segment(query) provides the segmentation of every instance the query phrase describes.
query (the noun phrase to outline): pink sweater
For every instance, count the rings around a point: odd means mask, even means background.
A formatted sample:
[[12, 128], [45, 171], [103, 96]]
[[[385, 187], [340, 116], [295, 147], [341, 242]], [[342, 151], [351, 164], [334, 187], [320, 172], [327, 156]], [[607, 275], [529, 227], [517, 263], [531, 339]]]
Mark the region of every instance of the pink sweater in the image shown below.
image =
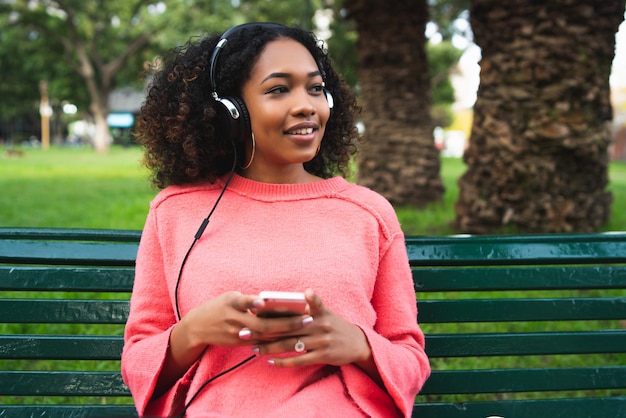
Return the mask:
[[[330, 415], [347, 417], [409, 417], [415, 396], [431, 372], [424, 350], [424, 337], [416, 321], [417, 310], [403, 235], [392, 206], [378, 194], [338, 177], [311, 184], [268, 184], [255, 182], [235, 175], [201, 239], [197, 242], [186, 263], [179, 290], [181, 316], [194, 307], [231, 289], [254, 295], [263, 290], [303, 291], [311, 287], [330, 309], [360, 327], [366, 335], [385, 388], [381, 388], [356, 366], [311, 366], [296, 368], [277, 368], [258, 357], [209, 384], [189, 407], [187, 416], [222, 417], [321, 417]], [[137, 259], [136, 274], [122, 357], [122, 376], [132, 392], [139, 415], [165, 416], [171, 413], [173, 405], [188, 401], [205, 381], [251, 355], [250, 347], [234, 348], [209, 347], [184, 377], [164, 395], [153, 400], [153, 391], [167, 351], [169, 334], [176, 321], [174, 291], [181, 262], [200, 224], [212, 206], [223, 185], [219, 180], [215, 184], [166, 188], [153, 200], [143, 233]]]

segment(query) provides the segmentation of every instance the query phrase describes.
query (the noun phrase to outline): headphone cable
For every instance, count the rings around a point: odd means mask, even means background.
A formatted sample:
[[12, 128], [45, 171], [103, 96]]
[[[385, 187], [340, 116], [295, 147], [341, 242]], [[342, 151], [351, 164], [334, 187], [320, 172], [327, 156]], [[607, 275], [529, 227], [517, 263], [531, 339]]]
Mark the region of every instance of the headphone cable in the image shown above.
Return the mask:
[[175, 308], [178, 321], [180, 321], [181, 317], [178, 298], [179, 287], [183, 270], [191, 251], [204, 232], [214, 211], [215, 211], [227, 188], [236, 170], [237, 158], [237, 150], [234, 141], [231, 141], [234, 153], [233, 162], [228, 178], [227, 178], [221, 191], [212, 208], [206, 218], [202, 222], [198, 230], [194, 235], [194, 239], [186, 253], [181, 264], [176, 282], [175, 293]]
[[[229, 174], [220, 193], [208, 215], [202, 222], [198, 230], [194, 235], [194, 239], [186, 253], [181, 264], [178, 275], [175, 290], [175, 305], [177, 318], [180, 322], [181, 317], [178, 298], [179, 288], [184, 267], [189, 256], [196, 243], [202, 236], [207, 226], [212, 215], [216, 209], [235, 173], [237, 161], [237, 150], [234, 141], [232, 141], [234, 154], [233, 163]], [[189, 406], [197, 397], [205, 387], [216, 379], [236, 369], [255, 358], [255, 355], [254, 354], [228, 369], [221, 372], [220, 373], [204, 382], [192, 397], [184, 406], [181, 412], [180, 411], [175, 417], [184, 417], [187, 409]]]

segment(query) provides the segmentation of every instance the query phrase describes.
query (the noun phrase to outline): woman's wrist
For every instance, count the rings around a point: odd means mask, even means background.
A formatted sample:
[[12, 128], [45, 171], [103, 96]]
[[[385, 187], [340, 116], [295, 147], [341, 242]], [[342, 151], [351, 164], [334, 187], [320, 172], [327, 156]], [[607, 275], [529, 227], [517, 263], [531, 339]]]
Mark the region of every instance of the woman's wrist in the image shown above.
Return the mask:
[[372, 351], [367, 337], [363, 331], [359, 326], [358, 328], [361, 333], [362, 337], [362, 343], [358, 346], [362, 348], [358, 351], [357, 358], [353, 363], [354, 364], [368, 374], [372, 380], [374, 380], [379, 386], [384, 387], [382, 380], [377, 367], [375, 363]]
[[203, 340], [198, 333], [194, 331], [193, 311], [192, 311], [177, 323], [172, 330], [170, 337], [170, 344], [176, 345], [176, 350], [179, 354], [186, 353], [190, 353], [194, 360], [205, 348], [207, 344]]

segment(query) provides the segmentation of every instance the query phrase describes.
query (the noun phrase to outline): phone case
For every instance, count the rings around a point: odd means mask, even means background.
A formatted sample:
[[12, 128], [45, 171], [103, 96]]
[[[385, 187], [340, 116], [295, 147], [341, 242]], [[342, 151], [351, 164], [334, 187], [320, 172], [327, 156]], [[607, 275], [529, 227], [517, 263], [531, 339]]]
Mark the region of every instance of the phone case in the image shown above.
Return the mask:
[[300, 315], [304, 314], [306, 309], [307, 303], [304, 293], [296, 292], [287, 292], [263, 291], [258, 296], [265, 301], [265, 306], [257, 310], [257, 316], [264, 317], [278, 317]]

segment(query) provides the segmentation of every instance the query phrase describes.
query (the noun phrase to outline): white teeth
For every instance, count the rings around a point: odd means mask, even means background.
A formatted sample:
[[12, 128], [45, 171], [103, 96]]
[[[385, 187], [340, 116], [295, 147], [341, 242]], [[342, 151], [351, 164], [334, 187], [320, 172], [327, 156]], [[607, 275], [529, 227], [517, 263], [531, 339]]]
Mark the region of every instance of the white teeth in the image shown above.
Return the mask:
[[299, 129], [287, 132], [288, 134], [292, 134], [303, 135], [310, 134], [313, 132], [313, 128], [306, 128], [304, 129]]

